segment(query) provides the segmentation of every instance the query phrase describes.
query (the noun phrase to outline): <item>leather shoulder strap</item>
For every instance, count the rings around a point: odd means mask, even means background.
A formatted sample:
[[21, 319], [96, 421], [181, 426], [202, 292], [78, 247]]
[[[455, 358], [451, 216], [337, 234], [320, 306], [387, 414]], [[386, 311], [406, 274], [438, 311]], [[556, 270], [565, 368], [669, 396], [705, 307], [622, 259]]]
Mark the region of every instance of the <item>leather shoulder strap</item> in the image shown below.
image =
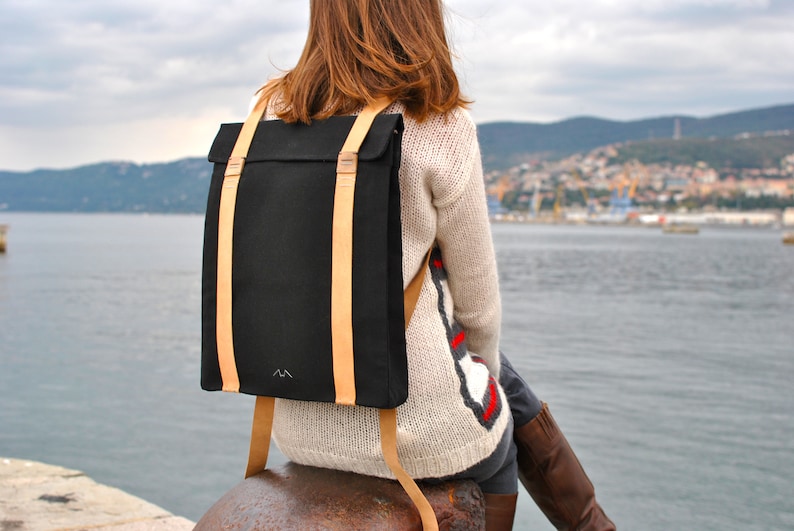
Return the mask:
[[248, 151], [258, 124], [266, 109], [266, 101], [260, 100], [249, 115], [243, 125], [227, 164], [222, 185], [218, 218], [218, 237], [216, 299], [216, 344], [223, 391], [239, 392], [240, 383], [235, 360], [232, 327], [232, 248], [234, 217], [238, 186]]
[[366, 107], [357, 117], [339, 154], [337, 162], [332, 227], [331, 315], [331, 333], [335, 402], [342, 405], [355, 405], [356, 395], [354, 364], [352, 309], [353, 221], [354, 201], [358, 162], [358, 152], [377, 115], [391, 103], [387, 98], [381, 98]]
[[416, 483], [403, 468], [400, 463], [397, 450], [397, 409], [380, 409], [379, 414], [379, 421], [382, 453], [389, 468], [414, 504], [419, 512], [424, 531], [439, 531], [438, 522], [432, 507]]
[[428, 252], [425, 258], [422, 266], [416, 275], [411, 281], [404, 291], [404, 316], [405, 328], [407, 329], [418, 301], [423, 283], [428, 267], [432, 251], [432, 247]]
[[248, 462], [245, 474], [246, 479], [263, 471], [266, 467], [268, 459], [274, 413], [275, 401], [275, 397], [269, 397], [257, 396], [255, 404], [252, 426], [252, 431], [250, 441]]

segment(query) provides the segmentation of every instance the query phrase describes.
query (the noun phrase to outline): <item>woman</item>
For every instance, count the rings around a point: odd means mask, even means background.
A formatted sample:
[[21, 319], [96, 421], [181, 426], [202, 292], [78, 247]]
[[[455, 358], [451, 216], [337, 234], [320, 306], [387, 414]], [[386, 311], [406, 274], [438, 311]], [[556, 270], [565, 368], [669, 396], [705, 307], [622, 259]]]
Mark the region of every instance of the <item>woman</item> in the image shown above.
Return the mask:
[[[268, 100], [267, 118], [306, 123], [336, 115], [356, 114], [367, 103], [385, 95], [394, 102], [385, 113], [403, 113], [405, 121], [400, 172], [404, 285], [421, 272], [428, 249], [436, 246], [407, 335], [410, 398], [398, 409], [398, 445], [402, 466], [416, 479], [463, 477], [475, 479], [485, 494], [487, 529], [511, 529], [517, 496], [517, 455], [534, 496], [548, 506], [564, 505], [550, 486], [540, 493], [539, 478], [549, 477], [533, 438], [547, 438], [546, 431], [526, 428], [532, 426], [553, 427], [554, 421], [508, 364], [501, 361], [498, 349], [501, 312], [497, 272], [487, 213], [476, 128], [465, 108], [468, 102], [461, 96], [445, 34], [441, 0], [312, 0], [309, 33], [305, 47], [296, 67], [264, 86], [258, 97]], [[274, 437], [282, 453], [297, 463], [392, 478], [380, 452], [377, 410], [331, 404], [278, 400], [275, 414]], [[572, 517], [549, 516], [556, 524], [573, 528], [601, 513], [590, 488], [589, 509]], [[579, 465], [559, 436], [555, 444], [567, 448], [554, 461]], [[513, 440], [513, 415], [518, 419], [518, 445]], [[513, 395], [509, 404], [503, 386]], [[574, 482], [586, 481], [583, 471]]]

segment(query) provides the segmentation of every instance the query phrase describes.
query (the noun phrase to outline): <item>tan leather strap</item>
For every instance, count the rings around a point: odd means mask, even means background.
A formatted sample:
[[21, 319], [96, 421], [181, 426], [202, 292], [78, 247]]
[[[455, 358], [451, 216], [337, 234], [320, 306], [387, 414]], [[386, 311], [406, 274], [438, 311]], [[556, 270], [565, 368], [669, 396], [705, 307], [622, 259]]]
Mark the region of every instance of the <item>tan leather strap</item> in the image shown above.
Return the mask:
[[434, 511], [424, 495], [410, 475], [402, 468], [397, 451], [397, 409], [392, 409], [379, 409], [381, 445], [383, 455], [388, 466], [419, 511], [424, 531], [438, 531], [438, 524]]
[[432, 247], [428, 252], [421, 268], [415, 277], [411, 281], [404, 291], [404, 316], [405, 328], [407, 329], [419, 299], [423, 283], [432, 252]]
[[[387, 465], [419, 511], [424, 531], [438, 531], [438, 525], [435, 513], [424, 495], [411, 477], [400, 464], [397, 448], [397, 409], [380, 409], [379, 414], [379, 420], [382, 452]], [[407, 330], [417, 304], [432, 252], [432, 248], [428, 252], [421, 268], [406, 288], [404, 294], [404, 315], [405, 329]]]
[[354, 367], [352, 314], [353, 216], [355, 188], [357, 172], [358, 152], [376, 116], [391, 103], [389, 99], [381, 98], [366, 106], [356, 119], [338, 157], [334, 200], [332, 238], [331, 315], [331, 329], [333, 368], [335, 391], [335, 402], [344, 405], [355, 405], [356, 395]]
[[218, 218], [217, 282], [216, 287], [216, 341], [223, 391], [239, 392], [239, 379], [234, 354], [232, 319], [232, 258], [234, 215], [239, 182], [249, 148], [258, 124], [265, 110], [266, 103], [261, 99], [249, 115], [243, 125], [227, 164], [222, 185]]
[[249, 457], [245, 475], [245, 478], [255, 475], [266, 468], [268, 458], [274, 412], [275, 398], [269, 397], [257, 396], [255, 404], [249, 451]]

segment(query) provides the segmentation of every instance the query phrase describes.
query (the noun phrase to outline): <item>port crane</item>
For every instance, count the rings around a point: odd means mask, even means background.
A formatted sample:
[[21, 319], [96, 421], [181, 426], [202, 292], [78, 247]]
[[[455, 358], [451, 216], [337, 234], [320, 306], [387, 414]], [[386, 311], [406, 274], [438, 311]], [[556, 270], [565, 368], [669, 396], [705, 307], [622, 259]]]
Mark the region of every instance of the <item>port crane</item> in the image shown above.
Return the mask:
[[502, 201], [506, 192], [510, 189], [509, 179], [507, 175], [503, 175], [496, 184], [490, 187], [487, 194], [487, 199], [489, 214], [493, 216], [505, 213], [505, 209], [502, 205]]
[[540, 179], [535, 179], [533, 193], [530, 202], [530, 214], [532, 218], [536, 218], [539, 214], [541, 202], [541, 198], [539, 193], [540, 187]]
[[591, 200], [587, 191], [584, 185], [580, 171], [575, 168], [571, 172], [582, 195], [587, 211], [588, 216], [591, 217], [595, 214], [595, 205]]
[[[581, 175], [578, 169], [574, 168], [570, 172], [574, 179], [581, 194], [587, 210], [588, 217], [594, 216], [595, 212], [595, 207], [591, 200], [582, 180]], [[555, 201], [553, 207], [554, 218], [559, 219], [562, 214], [562, 204], [564, 200], [565, 190], [565, 181], [560, 181], [557, 186]]]
[[553, 215], [555, 220], [560, 220], [562, 213], [561, 203], [564, 196], [564, 183], [560, 182], [557, 186], [556, 193], [556, 198], [553, 207]]
[[610, 208], [610, 215], [624, 217], [635, 210], [633, 202], [639, 180], [638, 176], [632, 176], [632, 172], [629, 164], [625, 164], [617, 182], [614, 182], [610, 187], [611, 192], [609, 204]]

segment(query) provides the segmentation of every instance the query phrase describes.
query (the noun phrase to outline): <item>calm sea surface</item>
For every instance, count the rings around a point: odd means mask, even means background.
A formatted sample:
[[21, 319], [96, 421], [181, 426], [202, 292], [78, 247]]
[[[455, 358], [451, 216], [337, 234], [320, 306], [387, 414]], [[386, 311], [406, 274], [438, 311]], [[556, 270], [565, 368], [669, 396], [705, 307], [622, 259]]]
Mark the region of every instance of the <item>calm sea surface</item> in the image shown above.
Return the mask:
[[[779, 230], [703, 229], [698, 236], [662, 235], [658, 229], [495, 225], [493, 229], [499, 259], [505, 317], [502, 347], [554, 413], [595, 483], [599, 499], [621, 530], [794, 530], [794, 247], [782, 245]], [[4, 213], [0, 222], [11, 224], [8, 253], [0, 256], [0, 456], [34, 459], [82, 470], [98, 481], [116, 486], [191, 519], [198, 519], [213, 502], [241, 479], [246, 458], [252, 398], [201, 391], [199, 387], [201, 216], [61, 215]], [[526, 494], [521, 494], [516, 529], [552, 529]]]

